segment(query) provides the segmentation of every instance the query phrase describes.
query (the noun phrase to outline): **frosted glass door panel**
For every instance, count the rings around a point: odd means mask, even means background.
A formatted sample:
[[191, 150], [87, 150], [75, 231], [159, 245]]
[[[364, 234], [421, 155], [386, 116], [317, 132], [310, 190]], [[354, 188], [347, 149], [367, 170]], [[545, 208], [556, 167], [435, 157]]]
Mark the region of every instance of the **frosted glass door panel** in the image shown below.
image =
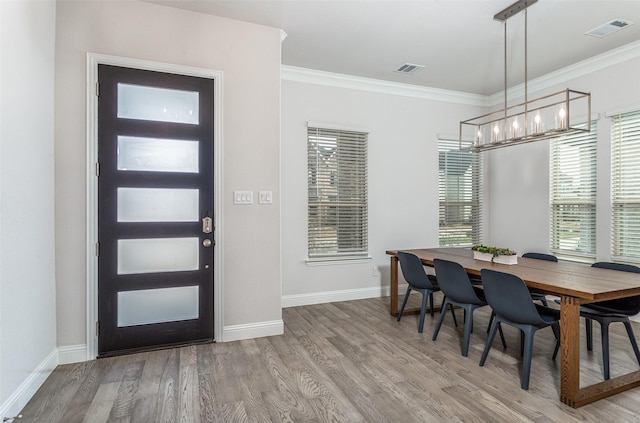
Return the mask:
[[131, 291], [122, 291], [117, 293], [118, 301], [118, 327], [179, 321], [195, 319], [199, 318], [199, 286], [188, 286], [186, 287], [166, 288]]
[[186, 91], [118, 83], [118, 102], [117, 117], [121, 118], [192, 124], [198, 125], [199, 121], [199, 92]]
[[117, 188], [117, 202], [118, 222], [190, 222], [199, 221], [199, 189], [165, 189], [143, 188]]
[[198, 141], [145, 138], [126, 136], [118, 136], [118, 143], [117, 162], [118, 170], [131, 171], [181, 172], [186, 173], [199, 173]]
[[118, 239], [118, 249], [117, 253], [118, 265], [118, 274], [132, 274], [197, 270], [199, 266], [199, 237], [191, 238], [164, 238], [142, 239]]

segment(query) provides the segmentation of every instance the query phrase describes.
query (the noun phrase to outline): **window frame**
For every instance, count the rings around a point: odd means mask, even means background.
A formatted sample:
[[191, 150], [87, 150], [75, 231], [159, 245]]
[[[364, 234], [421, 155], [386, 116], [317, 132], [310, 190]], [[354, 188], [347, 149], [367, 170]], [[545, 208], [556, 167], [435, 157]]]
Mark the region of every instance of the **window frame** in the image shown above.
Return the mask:
[[[467, 247], [481, 243], [482, 233], [482, 158], [480, 153], [460, 150], [461, 145], [459, 140], [438, 138], [438, 188], [439, 214], [438, 241], [440, 247]], [[470, 206], [470, 210], [461, 212], [470, 216], [470, 228], [465, 229], [466, 225], [461, 223], [468, 219], [461, 219], [449, 218], [453, 214], [461, 214], [454, 209], [460, 207], [464, 210]], [[468, 242], [454, 241], [462, 239], [462, 235], [455, 236], [456, 232], [465, 232], [470, 233]], [[448, 199], [452, 196], [459, 197], [461, 185], [466, 200], [454, 199]], [[461, 174], [460, 170], [466, 166], [470, 166]], [[464, 176], [464, 180], [460, 181], [460, 176]], [[462, 148], [467, 147], [463, 142]], [[453, 169], [449, 174], [448, 169]], [[448, 212], [448, 208], [454, 211]], [[468, 146], [472, 146], [471, 141]], [[450, 178], [450, 182], [446, 178]]]
[[309, 122], [307, 129], [307, 186], [308, 190], [307, 203], [307, 263], [369, 259], [368, 240], [368, 131], [339, 127], [327, 124]]
[[[549, 248], [554, 254], [578, 260], [592, 260], [596, 258], [597, 237], [597, 121], [592, 119], [590, 131], [551, 139], [549, 158]], [[571, 241], [568, 236], [561, 236], [563, 232], [571, 231], [570, 227], [572, 223], [570, 208], [575, 208], [579, 210], [575, 215], [579, 219], [587, 219], [587, 223], [579, 221], [579, 235], [583, 233], [582, 225], [586, 225], [585, 230], [586, 248], [568, 248], [567, 246]], [[566, 182], [569, 177], [572, 172], [579, 182], [571, 185], [573, 195], [568, 195]], [[575, 149], [579, 149], [579, 156], [565, 154], [560, 156], [562, 150]]]
[[[640, 220], [640, 187], [633, 182], [640, 180], [640, 172], [637, 160], [640, 153], [640, 109], [623, 113], [618, 113], [610, 116], [611, 120], [611, 245], [610, 252], [612, 261], [632, 263], [636, 264], [640, 263], [640, 242], [636, 241], [634, 247], [632, 239], [640, 236], [640, 230], [636, 229]], [[626, 220], [622, 221], [622, 209], [626, 207], [638, 209], [638, 211], [629, 210]]]

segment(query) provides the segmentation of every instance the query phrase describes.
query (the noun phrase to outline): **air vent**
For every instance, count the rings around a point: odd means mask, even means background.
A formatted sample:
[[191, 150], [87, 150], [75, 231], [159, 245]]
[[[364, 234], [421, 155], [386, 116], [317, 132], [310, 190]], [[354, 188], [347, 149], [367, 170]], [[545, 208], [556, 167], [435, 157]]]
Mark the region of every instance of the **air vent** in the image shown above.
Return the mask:
[[584, 34], [600, 38], [607, 36], [624, 28], [628, 26], [633, 24], [633, 22], [623, 20], [619, 19], [616, 19], [609, 22], [591, 30]]
[[409, 74], [413, 74], [417, 73], [426, 67], [422, 65], [413, 64], [409, 63], [406, 63], [401, 66], [394, 71], [398, 73]]

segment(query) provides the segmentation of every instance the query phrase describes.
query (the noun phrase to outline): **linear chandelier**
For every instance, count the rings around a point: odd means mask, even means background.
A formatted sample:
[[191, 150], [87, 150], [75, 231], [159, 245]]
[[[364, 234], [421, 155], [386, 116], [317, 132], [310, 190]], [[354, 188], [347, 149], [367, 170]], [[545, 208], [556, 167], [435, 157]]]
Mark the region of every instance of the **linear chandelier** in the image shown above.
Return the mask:
[[[471, 119], [460, 121], [460, 134], [459, 138], [461, 150], [480, 152], [487, 150], [537, 141], [580, 132], [589, 132], [591, 127], [591, 98], [589, 93], [567, 89], [532, 100], [528, 100], [527, 71], [527, 8], [539, 0], [520, 0], [493, 16], [494, 20], [503, 21], [504, 27], [504, 108]], [[525, 12], [524, 51], [524, 102], [509, 106], [507, 102], [507, 20], [521, 11]]]

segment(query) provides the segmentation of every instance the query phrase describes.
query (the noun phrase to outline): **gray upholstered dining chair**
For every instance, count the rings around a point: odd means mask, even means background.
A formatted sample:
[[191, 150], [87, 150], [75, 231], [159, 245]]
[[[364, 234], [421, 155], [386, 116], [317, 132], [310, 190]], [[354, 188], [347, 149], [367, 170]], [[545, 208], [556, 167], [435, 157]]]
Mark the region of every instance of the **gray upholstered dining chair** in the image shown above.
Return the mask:
[[[419, 319], [418, 333], [423, 333], [425, 315], [426, 315], [427, 300], [430, 299], [430, 306], [431, 316], [434, 316], [434, 310], [433, 293], [440, 290], [435, 275], [427, 275], [419, 258], [415, 255], [407, 252], [399, 251], [398, 256], [402, 273], [408, 285], [401, 308], [398, 314], [397, 321], [401, 320], [404, 310], [412, 290], [422, 293], [422, 301]], [[453, 308], [450, 310], [453, 312]]]
[[481, 273], [486, 300], [495, 312], [495, 317], [479, 365], [484, 366], [497, 330], [501, 329], [501, 324], [504, 323], [520, 329], [524, 338], [523, 365], [521, 381], [521, 388], [527, 390], [529, 385], [534, 336], [537, 330], [550, 326], [555, 330], [556, 342], [553, 356], [555, 360], [559, 347], [559, 324], [560, 314], [558, 310], [535, 304], [531, 300], [529, 291], [523, 280], [515, 275], [482, 268]]
[[[473, 325], [473, 313], [476, 309], [487, 305], [482, 288], [472, 285], [468, 275], [464, 268], [458, 263], [440, 259], [434, 259], [434, 265], [439, 286], [445, 295], [440, 317], [432, 338], [435, 342], [446, 315], [446, 308], [455, 305], [464, 309], [465, 313], [465, 319], [462, 352], [462, 356], [466, 357], [468, 354], [469, 343]], [[500, 333], [503, 345], [506, 349], [506, 343], [500, 327]]]
[[[548, 261], [554, 262], [558, 262], [558, 258], [550, 254], [533, 252], [527, 252], [522, 255], [522, 257]], [[545, 307], [549, 306], [547, 298], [545, 294], [530, 291], [530, 294], [533, 301], [540, 301]], [[489, 326], [486, 331], [489, 332], [492, 321], [489, 322]]]
[[[522, 257], [555, 262], [558, 262], [558, 258], [553, 255], [544, 253], [531, 252], [523, 253]], [[543, 305], [548, 307], [548, 303], [547, 299], [545, 295], [541, 293], [531, 292], [531, 296], [534, 301], [536, 300], [540, 301]]]
[[[636, 339], [630, 322], [629, 317], [640, 313], [640, 296], [631, 297], [611, 300], [595, 303], [586, 304], [580, 307], [580, 315], [585, 318], [585, 323], [587, 342], [587, 348], [590, 352], [593, 348], [593, 320], [599, 321], [601, 328], [601, 337], [603, 360], [603, 372], [605, 381], [610, 379], [609, 338], [609, 334], [608, 327], [610, 323], [616, 322], [620, 322], [624, 324], [638, 363], [640, 364], [640, 353]], [[640, 267], [624, 264], [608, 262], [595, 262], [592, 267], [609, 269], [635, 273], [640, 273]]]

